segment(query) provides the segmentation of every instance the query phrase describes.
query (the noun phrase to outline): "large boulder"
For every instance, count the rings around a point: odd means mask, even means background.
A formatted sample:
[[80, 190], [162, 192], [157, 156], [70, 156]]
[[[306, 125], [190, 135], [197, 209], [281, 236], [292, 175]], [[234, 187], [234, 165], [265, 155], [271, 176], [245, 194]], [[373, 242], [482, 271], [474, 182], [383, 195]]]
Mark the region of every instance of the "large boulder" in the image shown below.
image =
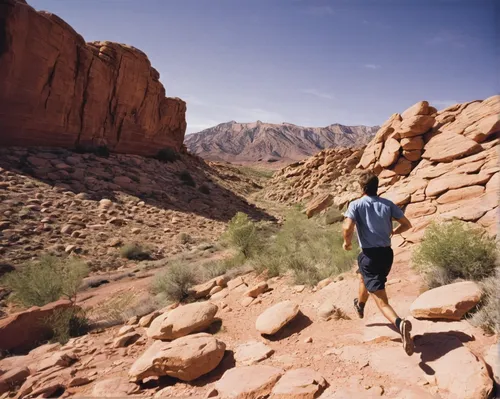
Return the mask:
[[434, 162], [450, 162], [461, 157], [481, 151], [481, 146], [473, 140], [459, 134], [451, 133], [443, 133], [431, 138], [424, 148], [425, 150], [422, 157]]
[[276, 304], [264, 311], [256, 320], [256, 329], [262, 334], [266, 334], [271, 335], [276, 333], [284, 326], [296, 317], [300, 311], [299, 306], [291, 301], [287, 300]]
[[464, 315], [478, 304], [482, 295], [481, 288], [475, 282], [465, 281], [442, 286], [425, 292], [416, 299], [411, 306], [410, 310], [412, 315], [418, 319], [437, 319], [460, 320]]
[[94, 386], [92, 390], [91, 397], [101, 398], [106, 397], [128, 397], [128, 393], [133, 385], [128, 382], [124, 377], [111, 377], [113, 378], [104, 379], [97, 382]]
[[38, 12], [23, 1], [2, 1], [2, 36], [8, 38], [8, 45], [2, 47], [2, 56], [0, 60], [0, 132], [0, 145], [68, 147], [105, 145], [112, 151], [145, 155], [156, 155], [159, 150], [166, 147], [180, 151], [183, 143], [186, 126], [186, 103], [178, 98], [167, 98], [157, 70], [152, 67], [146, 55], [132, 46], [105, 41], [88, 43], [69, 25], [56, 15], [45, 12]]
[[205, 330], [213, 321], [218, 309], [217, 305], [207, 302], [197, 302], [178, 307], [170, 311], [166, 314], [158, 316], [152, 323], [147, 332], [147, 334], [150, 338], [164, 340], [172, 340], [189, 334], [195, 332], [199, 332]]
[[274, 387], [271, 394], [270, 399], [313, 399], [326, 388], [327, 384], [326, 380], [317, 372], [311, 369], [301, 368], [287, 371]]
[[15, 353], [28, 351], [50, 337], [52, 333], [52, 329], [46, 322], [54, 313], [65, 309], [69, 309], [74, 304], [70, 301], [66, 300], [61, 300], [46, 305], [42, 307], [33, 307], [25, 311], [19, 312], [0, 320], [0, 351]]
[[274, 386], [283, 374], [281, 369], [269, 366], [261, 365], [256, 365], [252, 366], [246, 366], [233, 368], [225, 372], [221, 379], [215, 383], [215, 389], [220, 399], [258, 399], [267, 397], [271, 392]]
[[381, 166], [385, 168], [389, 167], [396, 162], [400, 154], [400, 148], [401, 148], [400, 144], [396, 139], [390, 138], [385, 142], [383, 150], [379, 161]]
[[155, 341], [132, 366], [129, 372], [130, 381], [135, 382], [139, 382], [148, 377], [157, 376], [169, 376], [177, 378], [183, 381], [191, 381], [213, 370], [220, 362], [223, 358], [226, 346], [223, 342], [218, 340], [210, 334], [203, 333], [199, 333], [179, 338], [171, 342]]
[[435, 121], [434, 117], [429, 116], [425, 115], [416, 115], [404, 119], [396, 131], [401, 138], [407, 138], [422, 135], [428, 131], [433, 126]]

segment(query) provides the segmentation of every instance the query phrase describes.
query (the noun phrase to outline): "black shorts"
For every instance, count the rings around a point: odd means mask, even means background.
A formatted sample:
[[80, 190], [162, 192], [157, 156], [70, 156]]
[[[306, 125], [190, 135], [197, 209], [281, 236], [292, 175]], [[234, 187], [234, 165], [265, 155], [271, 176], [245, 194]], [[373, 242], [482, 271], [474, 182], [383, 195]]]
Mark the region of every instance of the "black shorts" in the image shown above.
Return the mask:
[[394, 255], [391, 247], [378, 247], [374, 248], [364, 248], [358, 257], [358, 265], [359, 267], [358, 272], [362, 275], [365, 286], [370, 293], [380, 290], [385, 289], [385, 284], [387, 280], [387, 277], [391, 269]]

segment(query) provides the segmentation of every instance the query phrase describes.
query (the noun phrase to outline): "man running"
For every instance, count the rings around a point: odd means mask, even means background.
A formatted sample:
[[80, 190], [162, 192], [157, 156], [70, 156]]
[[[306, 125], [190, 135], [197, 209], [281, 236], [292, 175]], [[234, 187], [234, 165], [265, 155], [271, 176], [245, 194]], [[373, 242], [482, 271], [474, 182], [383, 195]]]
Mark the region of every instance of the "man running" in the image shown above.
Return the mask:
[[[414, 345], [410, 334], [412, 327], [411, 322], [400, 318], [389, 303], [385, 289], [385, 284], [393, 262], [393, 252], [391, 246], [391, 237], [395, 234], [401, 234], [412, 227], [411, 223], [404, 215], [401, 209], [388, 199], [381, 198], [377, 195], [379, 178], [370, 172], [366, 172], [360, 178], [359, 182], [364, 196], [350, 204], [346, 213], [343, 228], [344, 243], [343, 248], [348, 251], [352, 249], [352, 238], [355, 226], [357, 230], [358, 239], [362, 250], [358, 257], [358, 262], [360, 278], [358, 298], [354, 299], [354, 306], [360, 318], [364, 318], [364, 308], [370, 293], [381, 312], [398, 330], [401, 334], [405, 351], [410, 357], [414, 351]], [[392, 219], [399, 221], [399, 226], [393, 231]]]

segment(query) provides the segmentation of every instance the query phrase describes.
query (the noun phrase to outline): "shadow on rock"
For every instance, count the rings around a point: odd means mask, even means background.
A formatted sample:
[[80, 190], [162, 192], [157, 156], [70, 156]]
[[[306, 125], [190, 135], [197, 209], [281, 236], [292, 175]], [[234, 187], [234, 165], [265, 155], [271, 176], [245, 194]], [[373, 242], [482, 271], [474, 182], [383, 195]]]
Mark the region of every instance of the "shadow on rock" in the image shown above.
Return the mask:
[[467, 342], [473, 339], [470, 336], [462, 332], [456, 331], [451, 332], [446, 332], [426, 333], [422, 335], [417, 335], [414, 337], [415, 349], [415, 353], [420, 353], [420, 361], [419, 366], [427, 375], [433, 375], [436, 373], [428, 363], [439, 359], [454, 350], [463, 346], [463, 342]]
[[223, 358], [219, 364], [215, 369], [194, 381], [188, 383], [193, 386], [200, 387], [204, 387], [208, 384], [212, 383], [219, 380], [226, 371], [235, 367], [236, 366], [236, 362], [234, 358], [234, 352], [230, 350], [226, 350]]
[[300, 332], [312, 324], [312, 320], [301, 312], [299, 312], [296, 317], [292, 320], [280, 330], [276, 333], [272, 335], [267, 335], [263, 334], [262, 336], [267, 339], [271, 341], [278, 341], [289, 337], [295, 334]]

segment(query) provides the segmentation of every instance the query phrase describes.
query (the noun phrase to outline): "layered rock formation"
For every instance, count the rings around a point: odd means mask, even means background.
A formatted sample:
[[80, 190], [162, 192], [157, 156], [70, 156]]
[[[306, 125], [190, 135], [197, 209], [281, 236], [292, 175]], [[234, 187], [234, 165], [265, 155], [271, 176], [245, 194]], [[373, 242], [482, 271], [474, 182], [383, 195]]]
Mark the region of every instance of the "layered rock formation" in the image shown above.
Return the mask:
[[7, 0], [0, 3], [0, 24], [2, 28], [0, 53], [0, 145], [45, 146], [72, 148], [76, 146], [106, 146], [114, 152], [153, 155], [165, 147], [181, 150], [186, 126], [185, 116], [186, 106], [181, 99], [165, 97], [165, 90], [159, 79], [159, 73], [151, 65], [146, 55], [136, 48], [123, 44], [104, 42], [85, 43], [84, 39], [58, 16], [45, 12], [37, 12], [23, 1]]
[[379, 194], [392, 200], [404, 209], [407, 216], [414, 221], [414, 228], [403, 234], [405, 240], [410, 243], [419, 242], [423, 236], [425, 229], [436, 216], [443, 220], [455, 218], [469, 222], [476, 222], [495, 236], [497, 228], [497, 215], [500, 180], [499, 170], [500, 96], [494, 96], [484, 100], [455, 105], [438, 112], [425, 101], [419, 102], [401, 114], [394, 114], [379, 130], [374, 138], [363, 151], [341, 150], [330, 150], [320, 153], [306, 161], [289, 166], [276, 173], [265, 191], [266, 198], [288, 203], [312, 203], [326, 194], [333, 194], [333, 204], [341, 209], [360, 195], [359, 188], [356, 182], [357, 176], [365, 170], [372, 170], [379, 176], [380, 182]]
[[356, 175], [361, 172], [355, 168], [363, 154], [363, 149], [339, 148], [332, 148], [320, 152], [309, 159], [292, 164], [274, 173], [265, 190], [264, 199], [292, 204], [314, 202], [325, 194], [334, 194], [333, 200], [329, 205], [334, 204], [340, 208], [358, 195], [354, 193], [356, 189]]
[[215, 126], [198, 133], [186, 136], [186, 145], [191, 152], [197, 154], [206, 159], [214, 161], [224, 161], [236, 163], [260, 163], [276, 169], [290, 163], [302, 160], [326, 148], [337, 147], [357, 147], [365, 145], [372, 139], [378, 127], [356, 126], [346, 126], [338, 124], [334, 124], [324, 127], [303, 127], [288, 123], [277, 124], [265, 123], [259, 121], [252, 123], [239, 123], [233, 121]]

